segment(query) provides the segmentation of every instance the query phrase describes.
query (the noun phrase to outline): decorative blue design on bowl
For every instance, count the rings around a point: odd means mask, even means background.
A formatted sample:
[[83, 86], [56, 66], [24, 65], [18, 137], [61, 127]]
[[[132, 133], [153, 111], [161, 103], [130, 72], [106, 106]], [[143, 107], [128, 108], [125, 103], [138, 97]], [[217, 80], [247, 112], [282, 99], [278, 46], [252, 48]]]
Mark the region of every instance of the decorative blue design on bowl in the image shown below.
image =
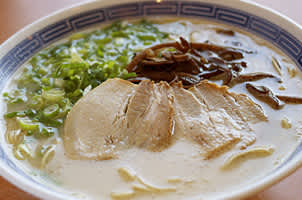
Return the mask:
[[[98, 8], [69, 17], [52, 24], [48, 25], [20, 42], [1, 58], [0, 63], [0, 88], [3, 88], [7, 80], [16, 70], [36, 53], [54, 42], [71, 34], [89, 27], [122, 19], [153, 16], [163, 15], [164, 16], [173, 16], [206, 19], [221, 23], [235, 26], [252, 33], [270, 42], [280, 49], [295, 62], [298, 67], [302, 70], [302, 45], [300, 41], [281, 27], [255, 15], [247, 12], [215, 4], [197, 2], [181, 1], [170, 1], [158, 3], [154, 1], [146, 1], [144, 2], [136, 2], [121, 4], [114, 6], [102, 8]], [[48, 188], [34, 180], [13, 162], [9, 158], [2, 147], [0, 145], [0, 159], [16, 172], [33, 182], [40, 185], [45, 188]], [[271, 173], [275, 173], [279, 170], [298, 153], [302, 151], [302, 145], [300, 145], [285, 162]]]

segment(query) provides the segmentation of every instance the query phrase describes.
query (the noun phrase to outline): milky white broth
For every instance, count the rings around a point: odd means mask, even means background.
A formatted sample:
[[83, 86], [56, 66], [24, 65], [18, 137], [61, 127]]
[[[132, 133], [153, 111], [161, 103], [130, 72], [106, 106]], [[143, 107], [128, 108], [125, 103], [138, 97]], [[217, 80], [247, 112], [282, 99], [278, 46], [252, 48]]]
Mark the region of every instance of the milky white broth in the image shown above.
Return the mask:
[[[161, 152], [152, 152], [134, 147], [120, 153], [118, 159], [100, 161], [78, 160], [72, 160], [64, 155], [63, 141], [59, 137], [55, 156], [45, 168], [40, 170], [32, 167], [26, 162], [16, 160], [17, 164], [23, 167], [25, 171], [35, 175], [36, 179], [50, 186], [67, 193], [80, 199], [111, 199], [110, 192], [127, 192], [131, 190], [131, 183], [123, 180], [118, 173], [119, 168], [126, 167], [134, 170], [147, 181], [158, 186], [176, 188], [176, 192], [140, 193], [130, 199], [141, 200], [153, 199], [164, 200], [187, 199], [197, 197], [201, 199], [215, 199], [222, 196], [230, 191], [234, 191], [258, 180], [267, 174], [283, 162], [295, 149], [299, 145], [302, 132], [302, 105], [293, 105], [287, 104], [282, 110], [274, 110], [265, 104], [255, 99], [248, 93], [243, 84], [239, 84], [229, 90], [239, 93], [245, 93], [261, 106], [268, 117], [268, 122], [250, 124], [257, 136], [257, 141], [249, 148], [269, 146], [274, 148], [274, 153], [269, 156], [247, 156], [233, 164], [230, 168], [223, 170], [221, 168], [228, 157], [239, 150], [231, 150], [215, 158], [205, 160], [202, 156], [202, 150], [199, 144], [196, 144], [184, 139], [180, 139], [174, 144]], [[274, 68], [271, 60], [273, 56], [279, 60], [282, 67], [282, 85], [271, 79], [257, 81], [256, 85], [263, 85], [268, 87], [278, 94], [302, 96], [302, 75], [298, 69], [287, 57], [263, 40], [235, 28], [204, 21], [168, 20], [164, 23], [158, 24], [159, 30], [171, 33], [171, 37], [177, 38], [181, 36], [189, 40], [192, 39], [196, 42], [203, 42], [207, 40], [215, 44], [226, 46], [233, 46], [232, 41], [238, 41], [243, 45], [238, 48], [256, 51], [256, 54], [247, 54], [244, 59], [248, 66], [244, 72], [268, 72], [278, 76], [277, 72]], [[215, 28], [233, 29], [236, 33], [235, 37], [215, 33]], [[289, 129], [281, 128], [281, 120], [286, 117], [293, 126]], [[295, 77], [291, 78], [287, 68], [299, 71]], [[1, 125], [5, 127], [5, 121], [1, 120]], [[279, 90], [280, 86], [284, 86], [285, 90]], [[7, 89], [14, 86], [12, 82]], [[11, 146], [4, 144], [9, 148]]]

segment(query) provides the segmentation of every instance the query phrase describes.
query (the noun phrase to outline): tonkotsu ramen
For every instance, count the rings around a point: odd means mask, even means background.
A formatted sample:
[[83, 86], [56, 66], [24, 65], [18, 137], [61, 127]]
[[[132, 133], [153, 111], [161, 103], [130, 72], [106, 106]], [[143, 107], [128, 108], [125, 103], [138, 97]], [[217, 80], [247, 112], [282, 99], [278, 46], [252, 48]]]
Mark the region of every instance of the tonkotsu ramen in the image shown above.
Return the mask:
[[77, 199], [128, 199], [141, 200], [156, 199], [160, 200], [191, 199], [221, 199], [227, 193], [249, 184], [263, 177], [281, 164], [299, 145], [302, 132], [302, 89], [301, 72], [283, 53], [264, 40], [233, 27], [200, 20], [189, 20], [181, 18], [148, 19], [140, 21], [120, 21], [90, 32], [77, 33], [38, 53], [15, 74], [6, 87], [3, 104], [7, 110], [4, 116], [6, 120], [6, 141], [17, 161], [25, 170], [47, 185], [69, 194]]

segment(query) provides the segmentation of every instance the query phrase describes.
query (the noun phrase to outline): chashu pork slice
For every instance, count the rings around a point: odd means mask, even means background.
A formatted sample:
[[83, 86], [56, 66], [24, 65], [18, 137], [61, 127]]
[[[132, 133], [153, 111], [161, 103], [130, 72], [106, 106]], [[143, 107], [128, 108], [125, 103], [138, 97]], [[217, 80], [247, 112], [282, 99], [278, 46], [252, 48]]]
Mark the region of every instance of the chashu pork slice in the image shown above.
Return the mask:
[[[174, 105], [175, 107], [175, 119], [176, 123], [175, 128], [175, 134], [178, 136], [184, 136], [200, 144], [204, 151], [205, 157], [209, 158], [213, 157], [217, 155], [225, 149], [232, 146], [238, 142], [240, 138], [240, 134], [239, 130], [235, 129], [232, 124], [228, 121], [229, 117], [224, 110], [213, 112], [209, 111], [207, 106], [203, 102], [199, 101], [197, 97], [191, 92], [187, 90], [182, 87], [181, 83], [177, 83], [172, 85], [175, 99]], [[214, 116], [216, 120], [213, 119]]]
[[127, 127], [126, 134], [127, 132], [128, 143], [135, 146], [145, 148], [151, 151], [160, 151], [167, 147], [171, 142], [172, 137], [174, 132], [174, 120], [173, 97], [171, 94], [171, 88], [167, 82], [154, 83], [154, 82], [149, 80], [145, 80], [140, 82], [133, 96], [130, 101], [126, 115]]
[[[190, 89], [198, 99], [206, 105], [209, 111], [213, 113], [218, 112], [225, 111], [229, 117], [228, 121], [232, 123], [233, 127], [241, 133], [241, 137], [240, 148], [243, 149], [255, 142], [256, 136], [253, 132], [248, 123], [249, 122], [257, 123], [256, 122], [266, 121], [267, 119], [261, 107], [257, 104], [253, 102], [250, 98], [243, 94], [236, 94], [228, 91], [228, 87], [224, 86], [219, 86], [215, 83], [211, 83], [205, 80], [196, 85]], [[213, 121], [219, 121], [220, 119], [219, 115], [212, 114]]]
[[109, 79], [91, 91], [77, 102], [67, 116], [64, 126], [64, 134], [63, 138], [65, 151], [70, 158], [75, 159], [90, 159], [99, 160], [110, 159], [115, 156], [115, 150], [122, 147], [124, 145], [122, 133], [119, 131], [125, 127], [125, 114], [129, 100], [134, 93], [137, 86], [131, 82], [119, 79]]
[[149, 80], [141, 81], [139, 85], [132, 84], [131, 82], [119, 79], [110, 79], [91, 91], [77, 102], [69, 113], [64, 125], [64, 145], [67, 156], [73, 159], [90, 159], [99, 160], [110, 159], [116, 156], [116, 151], [133, 146], [144, 148], [151, 151], [160, 151], [169, 146], [174, 135], [182, 137], [184, 136], [200, 144], [204, 150], [206, 158], [211, 158], [240, 141], [242, 149], [254, 142], [256, 138], [248, 124], [249, 121], [254, 122], [265, 121], [266, 117], [260, 107], [244, 95], [228, 92], [227, 87], [221, 87], [215, 84], [204, 81], [188, 90], [184, 89], [181, 84], [173, 84], [172, 87], [166, 82], [155, 83]]

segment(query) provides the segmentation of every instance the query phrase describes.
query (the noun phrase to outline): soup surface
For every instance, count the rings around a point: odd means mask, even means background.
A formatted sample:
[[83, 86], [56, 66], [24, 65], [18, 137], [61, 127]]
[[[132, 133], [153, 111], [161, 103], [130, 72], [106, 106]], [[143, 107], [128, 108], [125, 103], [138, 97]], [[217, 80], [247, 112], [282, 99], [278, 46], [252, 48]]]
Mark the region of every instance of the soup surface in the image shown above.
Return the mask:
[[[7, 109], [5, 120], [1, 123], [7, 130], [5, 135], [9, 150], [14, 154], [17, 163], [36, 178], [49, 186], [80, 199], [166, 199], [214, 199], [221, 198], [230, 191], [236, 190], [256, 181], [267, 174], [287, 159], [300, 143], [302, 128], [302, 104], [287, 104], [280, 109], [274, 109], [248, 92], [244, 83], [234, 85], [228, 91], [247, 94], [253, 101], [261, 106], [268, 120], [254, 124], [249, 124], [256, 135], [256, 142], [245, 149], [231, 148], [217, 156], [206, 159], [199, 144], [180, 138], [167, 148], [159, 152], [155, 152], [136, 147], [123, 150], [116, 159], [101, 160], [70, 159], [65, 153], [63, 141], [63, 124], [67, 114], [75, 103], [92, 89], [108, 79], [117, 77], [127, 79], [135, 77], [135, 73], [127, 72], [126, 68], [134, 54], [150, 46], [164, 42], [177, 40], [182, 37], [191, 42], [212, 44], [245, 50], [251, 52], [244, 54], [244, 58], [238, 60], [246, 62], [245, 73], [262, 72], [269, 73], [280, 78], [282, 82], [267, 78], [255, 81], [255, 84], [269, 87], [275, 95], [302, 96], [302, 75], [298, 68], [281, 52], [263, 40], [233, 27], [208, 22], [183, 19], [151, 19], [152, 23], [145, 21], [133, 23], [127, 22], [118, 22], [103, 29], [88, 33], [76, 34], [50, 48], [39, 53], [12, 78], [6, 89], [2, 110]], [[223, 84], [218, 80], [210, 80], [220, 85]]]

